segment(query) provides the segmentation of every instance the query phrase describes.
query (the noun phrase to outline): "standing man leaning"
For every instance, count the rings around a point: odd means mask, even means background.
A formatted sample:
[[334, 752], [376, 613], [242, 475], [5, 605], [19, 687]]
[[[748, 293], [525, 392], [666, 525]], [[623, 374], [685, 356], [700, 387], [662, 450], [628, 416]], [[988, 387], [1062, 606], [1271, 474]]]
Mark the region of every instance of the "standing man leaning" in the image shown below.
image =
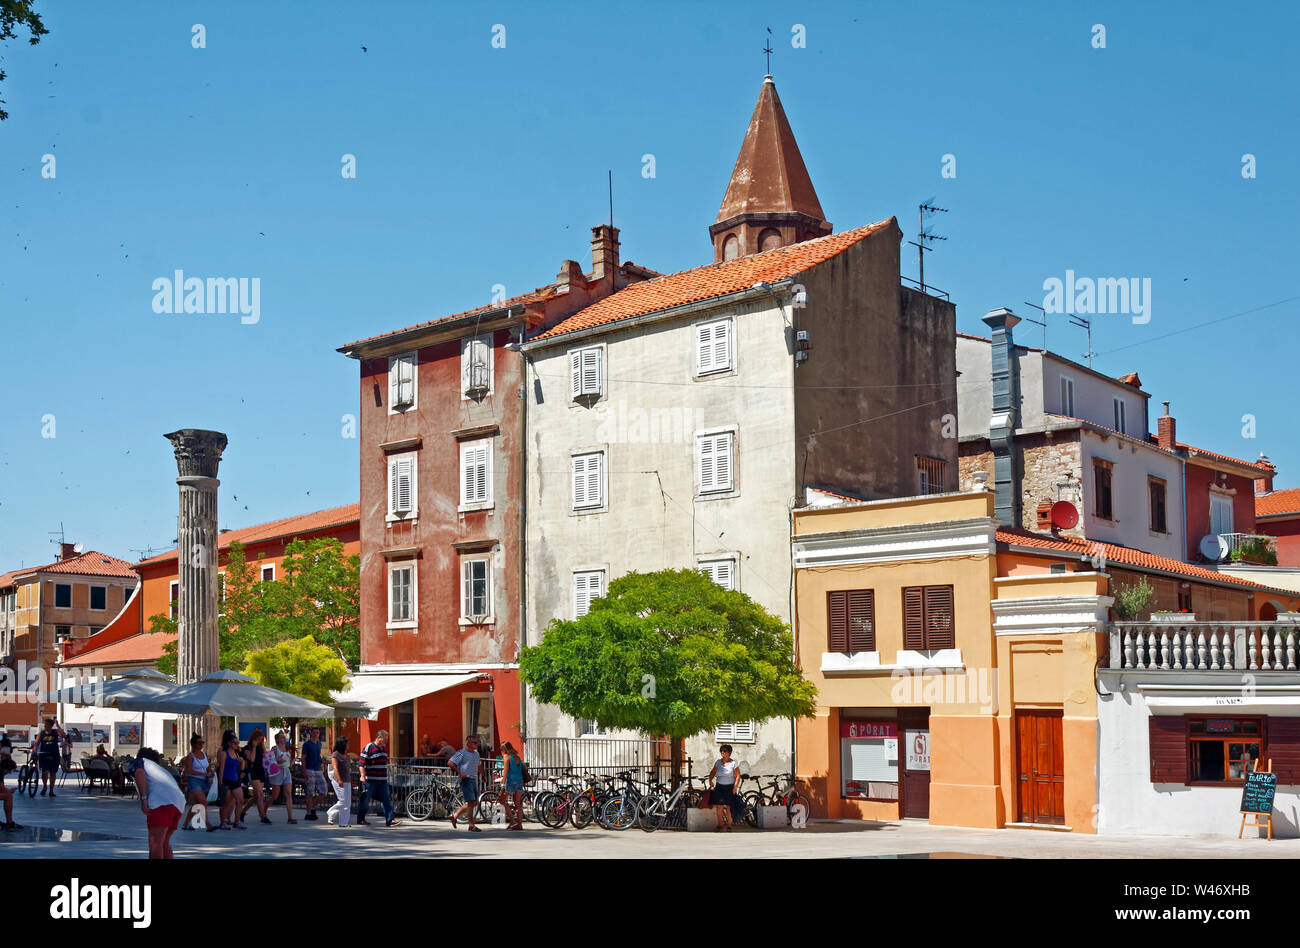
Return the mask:
[[322, 767], [322, 753], [320, 740], [321, 728], [313, 727], [310, 732], [310, 738], [302, 743], [302, 756], [306, 803], [306, 821], [318, 821], [316, 810], [318, 801], [324, 802], [328, 791]]
[[465, 803], [449, 818], [455, 830], [458, 818], [463, 814], [468, 814], [468, 831], [481, 832], [475, 824], [474, 817], [479, 794], [477, 780], [480, 763], [480, 756], [478, 752], [478, 738], [474, 735], [468, 735], [464, 748], [456, 752], [449, 760], [449, 768], [460, 777], [462, 793]]
[[[394, 812], [389, 791], [387, 772], [388, 762], [388, 732], [380, 729], [374, 741], [366, 745], [359, 760], [364, 789], [363, 800], [376, 799], [384, 805], [385, 825], [389, 827], [400, 824], [394, 820]], [[366, 824], [364, 804], [357, 824]]]
[[47, 789], [51, 798], [55, 798], [54, 783], [60, 764], [61, 754], [60, 740], [66, 741], [66, 734], [57, 725], [54, 718], [45, 718], [44, 729], [38, 733], [36, 740], [36, 750], [42, 782], [41, 796], [46, 796]]

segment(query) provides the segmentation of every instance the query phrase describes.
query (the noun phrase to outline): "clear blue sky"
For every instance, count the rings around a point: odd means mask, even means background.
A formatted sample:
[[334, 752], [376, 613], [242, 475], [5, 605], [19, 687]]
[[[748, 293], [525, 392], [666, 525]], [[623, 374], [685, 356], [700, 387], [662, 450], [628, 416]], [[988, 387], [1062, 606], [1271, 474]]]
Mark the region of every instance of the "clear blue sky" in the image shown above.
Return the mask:
[[[356, 500], [359, 442], [341, 437], [341, 416], [358, 408], [358, 365], [333, 351], [351, 340], [487, 302], [497, 282], [514, 294], [551, 280], [567, 256], [589, 264], [589, 228], [607, 217], [605, 171], [612, 168], [624, 257], [665, 272], [707, 262], [712, 223], [762, 80], [765, 26], [773, 29], [773, 74], [826, 213], [838, 231], [896, 214], [912, 238], [917, 201], [936, 195], [948, 241], [927, 260], [927, 281], [952, 293], [961, 330], [979, 332], [988, 309], [1041, 299], [1044, 278], [1077, 274], [1152, 279], [1151, 323], [1098, 316], [1093, 340], [1101, 372], [1139, 371], [1153, 403], [1171, 399], [1183, 440], [1252, 459], [1263, 449], [1282, 469], [1279, 485], [1300, 483], [1295, 366], [1285, 360], [1300, 302], [1156, 341], [1169, 332], [1300, 294], [1293, 282], [1299, 208], [1295, 5], [965, 3], [521, 4], [38, 4], [51, 34], [37, 47], [11, 42], [3, 50], [8, 121], [0, 125], [0, 300], [5, 357], [0, 374], [0, 570], [52, 560], [49, 530], [128, 559], [175, 537], [175, 468], [164, 432], [183, 426], [223, 429], [231, 439], [221, 470], [221, 526], [237, 527]], [[190, 275], [261, 278], [261, 320], [154, 314], [152, 280], [180, 268]], [[1048, 346], [1078, 359], [1084, 336], [1057, 317]], [[1242, 154], [1257, 155], [1258, 178], [1242, 179]], [[57, 178], [41, 178], [41, 155], [57, 155]], [[357, 179], [340, 177], [343, 154], [357, 155]], [[1257, 416], [1258, 439], [1241, 438], [1244, 413]], [[957, 178], [939, 177], [944, 153], [957, 156]], [[207, 49], [191, 48], [192, 24], [205, 24]], [[1091, 48], [1092, 24], [1106, 25], [1106, 49]], [[806, 26], [807, 48], [790, 47], [793, 24]], [[657, 177], [640, 177], [643, 154], [656, 155]], [[491, 47], [496, 23], [506, 26], [506, 48]], [[42, 438], [44, 415], [55, 415], [56, 438]], [[1019, 339], [1037, 345], [1038, 328], [1024, 323]]]

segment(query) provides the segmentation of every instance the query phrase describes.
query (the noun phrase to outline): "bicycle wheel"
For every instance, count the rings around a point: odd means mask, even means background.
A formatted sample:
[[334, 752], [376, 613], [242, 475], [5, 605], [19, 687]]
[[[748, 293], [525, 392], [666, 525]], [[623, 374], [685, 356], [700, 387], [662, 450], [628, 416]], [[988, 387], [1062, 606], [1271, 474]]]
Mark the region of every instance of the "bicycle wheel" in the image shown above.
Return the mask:
[[610, 799], [605, 804], [602, 809], [601, 818], [602, 825], [611, 830], [622, 831], [628, 829], [637, 822], [637, 801], [627, 795], [623, 794]]
[[582, 829], [590, 825], [595, 816], [595, 808], [590, 798], [584, 795], [573, 800], [569, 815], [570, 820], [575, 828]]
[[760, 791], [754, 790], [741, 795], [746, 807], [745, 816], [745, 820], [748, 825], [753, 826], [757, 826], [757, 816], [758, 808], [765, 804], [765, 799], [763, 795]]
[[638, 802], [637, 823], [644, 832], [653, 832], [663, 826], [667, 816], [667, 811], [663, 800], [657, 796], [648, 796], [643, 798]]
[[787, 799], [787, 809], [791, 827], [802, 828], [806, 826], [810, 809], [810, 804], [807, 798], [800, 794], [796, 793]]
[[413, 790], [407, 794], [404, 803], [404, 808], [407, 816], [416, 821], [425, 821], [432, 815], [434, 807], [433, 795], [428, 788], [422, 787]]
[[493, 789], [480, 794], [476, 809], [478, 822], [493, 824], [504, 824], [507, 820], [507, 809], [504, 792]]
[[29, 797], [35, 797], [41, 782], [39, 769], [34, 767], [29, 770], [27, 789]]
[[552, 829], [561, 827], [567, 821], [570, 808], [571, 797], [567, 794], [562, 795], [553, 791], [542, 795], [536, 804], [540, 823]]

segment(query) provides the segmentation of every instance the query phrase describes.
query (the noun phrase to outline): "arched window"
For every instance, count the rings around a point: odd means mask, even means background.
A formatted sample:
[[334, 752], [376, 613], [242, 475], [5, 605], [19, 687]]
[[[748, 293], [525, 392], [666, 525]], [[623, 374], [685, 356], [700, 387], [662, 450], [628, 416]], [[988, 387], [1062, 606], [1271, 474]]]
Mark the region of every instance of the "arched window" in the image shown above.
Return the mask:
[[739, 242], [736, 234], [730, 234], [724, 239], [723, 248], [723, 261], [736, 259], [739, 255]]
[[759, 252], [762, 252], [778, 248], [783, 244], [782, 236], [779, 230], [772, 228], [768, 228], [761, 232], [759, 239]]

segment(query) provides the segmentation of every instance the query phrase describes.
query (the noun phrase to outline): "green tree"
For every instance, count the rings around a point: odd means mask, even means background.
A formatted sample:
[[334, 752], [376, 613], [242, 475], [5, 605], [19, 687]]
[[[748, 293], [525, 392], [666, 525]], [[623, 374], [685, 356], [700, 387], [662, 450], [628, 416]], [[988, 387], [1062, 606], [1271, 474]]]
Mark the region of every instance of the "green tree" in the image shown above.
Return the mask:
[[255, 678], [259, 684], [325, 704], [332, 704], [331, 692], [341, 690], [346, 682], [348, 668], [330, 646], [319, 644], [311, 635], [296, 639], [287, 640], [249, 653], [243, 673]]
[[[48, 33], [40, 17], [33, 9], [33, 3], [28, 0], [0, 0], [0, 41], [16, 38], [16, 29], [27, 28], [29, 35], [29, 45], [37, 45], [41, 37]], [[4, 100], [0, 98], [0, 122], [8, 118], [8, 113], [3, 108]], [[0, 82], [4, 81], [6, 74], [4, 70], [0, 68]]]
[[679, 740], [731, 721], [813, 716], [816, 690], [792, 660], [793, 644], [790, 628], [742, 593], [724, 589], [696, 570], [666, 570], [648, 574], [630, 573], [611, 582], [606, 597], [593, 601], [587, 614], [578, 620], [552, 620], [540, 645], [524, 649], [519, 660], [521, 675], [541, 701], [552, 703], [571, 716], [596, 719], [603, 725], [672, 737], [674, 774], [679, 771]]

